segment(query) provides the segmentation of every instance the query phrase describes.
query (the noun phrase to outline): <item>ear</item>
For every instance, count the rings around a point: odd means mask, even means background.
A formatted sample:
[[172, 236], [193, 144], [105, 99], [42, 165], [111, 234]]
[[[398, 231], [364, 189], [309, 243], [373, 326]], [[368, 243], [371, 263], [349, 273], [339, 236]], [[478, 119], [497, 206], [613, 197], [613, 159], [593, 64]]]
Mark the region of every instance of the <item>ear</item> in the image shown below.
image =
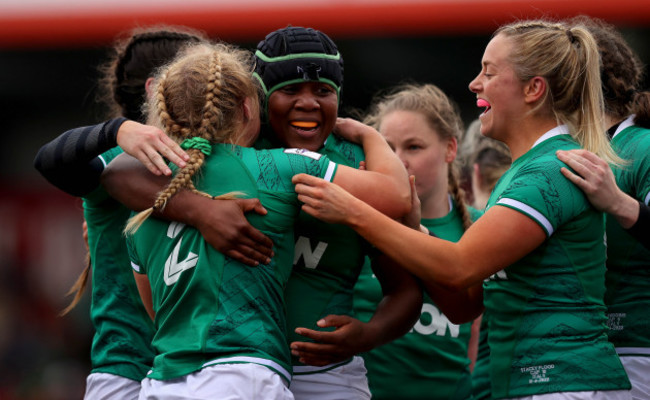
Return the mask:
[[253, 101], [250, 97], [246, 97], [244, 100], [242, 107], [243, 107], [244, 116], [244, 120], [246, 121], [250, 120], [253, 116], [253, 106], [252, 101]]
[[450, 163], [454, 161], [456, 157], [458, 144], [457, 139], [453, 137], [449, 140], [448, 140], [445, 157], [445, 161], [446, 163]]
[[476, 187], [480, 188], [482, 185], [482, 181], [480, 172], [480, 168], [478, 163], [474, 163], [473, 165], [472, 178], [472, 182], [476, 182]]
[[145, 82], [145, 90], [147, 94], [147, 96], [150, 96], [151, 94], [151, 86], [153, 85], [154, 79], [153, 77], [149, 77]]
[[524, 86], [524, 90], [525, 100], [526, 103], [536, 103], [545, 96], [547, 86], [547, 82], [544, 78], [539, 76], [535, 76], [528, 81]]

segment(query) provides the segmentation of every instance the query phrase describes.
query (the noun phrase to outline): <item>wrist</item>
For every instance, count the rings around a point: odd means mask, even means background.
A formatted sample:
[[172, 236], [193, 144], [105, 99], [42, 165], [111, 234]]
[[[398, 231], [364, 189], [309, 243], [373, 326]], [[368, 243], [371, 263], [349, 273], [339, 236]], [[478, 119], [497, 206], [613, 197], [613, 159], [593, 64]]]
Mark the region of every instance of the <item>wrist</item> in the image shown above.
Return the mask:
[[630, 228], [637, 221], [640, 210], [640, 205], [637, 200], [619, 190], [619, 200], [615, 201], [610, 211], [606, 211], [611, 215], [614, 216], [621, 226], [626, 229]]
[[180, 222], [198, 229], [201, 224], [202, 220], [201, 216], [202, 214], [201, 210], [208, 206], [206, 202], [211, 200], [205, 197], [193, 193], [186, 189], [181, 189], [169, 199], [162, 213], [161, 214], [167, 219]]
[[136, 124], [136, 122], [129, 120], [125, 118], [120, 118], [123, 120], [119, 121], [117, 120], [115, 121], [119, 124], [115, 132], [115, 142], [119, 145], [122, 139], [126, 133], [131, 127], [134, 124]]

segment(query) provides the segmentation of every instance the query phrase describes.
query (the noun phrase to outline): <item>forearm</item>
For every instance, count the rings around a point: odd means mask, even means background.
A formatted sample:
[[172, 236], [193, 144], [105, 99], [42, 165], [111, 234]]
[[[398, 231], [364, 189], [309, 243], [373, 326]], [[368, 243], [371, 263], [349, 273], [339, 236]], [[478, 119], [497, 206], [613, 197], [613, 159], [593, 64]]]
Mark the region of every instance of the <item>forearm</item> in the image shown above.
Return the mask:
[[453, 291], [430, 281], [425, 284], [425, 289], [427, 293], [438, 307], [453, 324], [460, 324], [472, 321], [481, 315], [483, 311], [483, 297], [482, 282], [470, 288], [458, 291]]
[[402, 162], [390, 147], [384, 138], [376, 130], [370, 130], [362, 136], [362, 145], [364, 150], [366, 169], [372, 171], [394, 178], [399, 184], [405, 186], [408, 190], [408, 181], [405, 183], [405, 177], [408, 177], [406, 170]]
[[373, 262], [373, 269], [382, 286], [384, 295], [381, 301], [377, 306], [374, 314], [367, 324], [373, 333], [373, 348], [389, 342], [407, 333], [413, 326], [420, 316], [423, 298], [422, 290], [416, 278], [383, 255]]
[[640, 210], [640, 203], [635, 199], [619, 190], [617, 190], [618, 195], [616, 200], [612, 202], [610, 207], [604, 211], [613, 216], [624, 229], [627, 229], [634, 225], [639, 216]]
[[[362, 199], [377, 208], [388, 208], [381, 204], [382, 199], [386, 194], [390, 194], [395, 200], [395, 205], [402, 208], [406, 213], [410, 208], [410, 189], [407, 172], [402, 162], [396, 155], [381, 135], [377, 132], [373, 130], [363, 136], [362, 145], [364, 149], [366, 169], [369, 173], [368, 179], [375, 180], [375, 191], [371, 191], [371, 194]], [[376, 192], [379, 187], [384, 196], [376, 196]]]
[[97, 157], [117, 145], [116, 137], [120, 126], [126, 119], [118, 118], [97, 125], [78, 128], [67, 131], [52, 141], [41, 147], [34, 161], [35, 168], [51, 183], [67, 193], [77, 196], [87, 194], [100, 184], [100, 176], [104, 166], [103, 161]]
[[448, 264], [449, 268], [440, 268], [441, 265], [445, 265], [447, 259], [454, 259], [455, 249], [456, 244], [438, 239], [403, 225], [389, 218], [361, 201], [357, 200], [350, 205], [348, 217], [345, 223], [371, 243], [387, 256], [395, 260], [399, 260], [399, 264], [404, 268], [424, 282], [431, 281], [447, 286], [468, 285], [464, 282], [467, 278], [460, 275], [462, 268], [458, 266], [461, 261], [460, 255], [456, 258], [456, 262]]
[[627, 230], [632, 236], [642, 244], [645, 248], [650, 249], [650, 207], [642, 202], [638, 202], [639, 209], [636, 220], [634, 222]]
[[172, 178], [161, 176], [157, 176], [150, 173], [144, 165], [134, 158], [126, 154], [121, 154], [112, 161], [104, 170], [101, 176], [101, 181], [109, 194], [130, 209], [136, 211], [141, 211], [146, 209], [152, 207], [159, 192], [163, 190]]
[[[154, 175], [136, 159], [126, 154], [122, 154], [109, 164], [102, 175], [102, 182], [109, 194], [130, 209], [136, 211], [141, 211], [152, 207], [158, 195], [170, 183], [171, 177]], [[206, 214], [206, 210], [217, 207], [215, 201], [182, 188], [168, 200], [163, 210], [154, 210], [154, 215], [169, 221], [175, 221], [199, 228]]]

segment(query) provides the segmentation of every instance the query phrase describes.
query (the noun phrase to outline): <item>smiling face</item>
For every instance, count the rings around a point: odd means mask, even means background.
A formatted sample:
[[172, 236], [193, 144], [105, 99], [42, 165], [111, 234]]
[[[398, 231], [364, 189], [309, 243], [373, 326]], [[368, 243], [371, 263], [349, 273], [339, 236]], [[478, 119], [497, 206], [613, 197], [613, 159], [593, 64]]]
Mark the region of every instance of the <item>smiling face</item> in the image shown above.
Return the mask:
[[268, 115], [269, 123], [273, 131], [282, 144], [287, 147], [303, 148], [314, 151], [320, 149], [327, 138], [334, 128], [338, 112], [338, 97], [335, 89], [327, 84], [314, 81], [287, 85], [273, 92], [268, 99]]
[[524, 101], [524, 83], [518, 78], [508, 57], [513, 45], [512, 40], [500, 33], [492, 39], [487, 46], [482, 61], [482, 68], [480, 73], [469, 85], [470, 90], [478, 95], [477, 106], [485, 107], [485, 111], [479, 116], [481, 123], [481, 133], [485, 136], [504, 141], [508, 136], [516, 133], [518, 123], [525, 115], [527, 111]]
[[404, 164], [409, 174], [415, 176], [417, 194], [423, 204], [430, 198], [434, 198], [433, 194], [440, 192], [448, 193], [448, 164], [454, 160], [456, 153], [456, 139], [443, 139], [430, 125], [423, 114], [419, 112], [399, 110], [388, 112], [382, 119], [379, 130], [393, 150]]

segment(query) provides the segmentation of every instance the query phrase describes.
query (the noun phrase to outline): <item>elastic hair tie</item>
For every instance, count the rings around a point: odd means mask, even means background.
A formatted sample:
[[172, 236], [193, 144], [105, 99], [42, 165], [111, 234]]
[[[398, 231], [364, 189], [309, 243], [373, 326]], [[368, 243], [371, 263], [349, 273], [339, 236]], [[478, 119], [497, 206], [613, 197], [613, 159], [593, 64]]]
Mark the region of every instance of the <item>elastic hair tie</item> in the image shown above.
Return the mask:
[[204, 155], [209, 156], [211, 153], [212, 147], [209, 141], [206, 139], [198, 137], [194, 137], [192, 138], [186, 139], [180, 144], [181, 148], [185, 150], [192, 149], [196, 149], [202, 152]]

